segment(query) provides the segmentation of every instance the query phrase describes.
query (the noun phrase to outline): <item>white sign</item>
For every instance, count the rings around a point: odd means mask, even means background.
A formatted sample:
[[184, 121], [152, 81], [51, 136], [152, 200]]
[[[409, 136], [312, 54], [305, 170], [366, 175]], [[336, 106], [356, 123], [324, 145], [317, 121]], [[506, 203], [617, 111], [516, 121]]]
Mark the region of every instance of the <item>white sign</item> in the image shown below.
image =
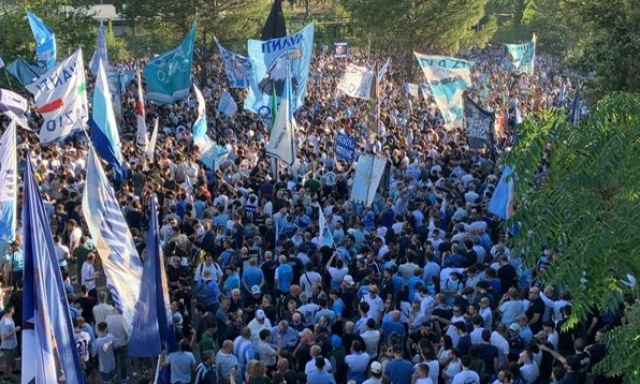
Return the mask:
[[350, 63], [346, 70], [336, 88], [351, 97], [367, 100], [370, 99], [371, 88], [374, 75], [373, 71], [369, 71], [366, 67], [357, 66]]

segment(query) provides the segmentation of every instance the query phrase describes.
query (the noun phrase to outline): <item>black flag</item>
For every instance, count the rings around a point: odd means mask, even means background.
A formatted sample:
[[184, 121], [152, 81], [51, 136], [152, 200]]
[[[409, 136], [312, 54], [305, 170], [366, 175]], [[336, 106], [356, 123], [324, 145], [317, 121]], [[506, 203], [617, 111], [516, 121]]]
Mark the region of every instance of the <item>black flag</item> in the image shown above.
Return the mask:
[[479, 149], [485, 147], [491, 150], [493, 149], [494, 128], [495, 118], [494, 114], [483, 109], [467, 96], [465, 96], [464, 109], [464, 114], [465, 130], [467, 137], [467, 141], [470, 148], [475, 148]]
[[282, 0], [274, 0], [274, 2], [269, 15], [263, 28], [261, 35], [261, 40], [265, 41], [266, 40], [283, 37], [287, 35], [286, 25], [284, 15], [282, 9]]

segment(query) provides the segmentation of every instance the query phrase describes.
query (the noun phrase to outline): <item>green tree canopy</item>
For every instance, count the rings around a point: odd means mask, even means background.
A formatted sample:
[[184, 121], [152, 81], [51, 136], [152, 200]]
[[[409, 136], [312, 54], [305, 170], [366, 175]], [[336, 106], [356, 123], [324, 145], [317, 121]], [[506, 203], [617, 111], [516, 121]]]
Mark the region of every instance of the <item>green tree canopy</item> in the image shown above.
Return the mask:
[[[571, 293], [573, 306], [571, 326], [596, 311], [604, 312], [618, 309], [625, 294], [630, 292], [628, 275], [640, 277], [640, 261], [637, 257], [640, 241], [638, 226], [640, 219], [640, 147], [640, 95], [624, 93], [605, 97], [593, 107], [589, 116], [577, 127], [567, 124], [564, 112], [552, 111], [540, 117], [538, 121], [527, 121], [518, 131], [518, 143], [506, 157], [505, 162], [513, 166], [517, 175], [514, 179], [516, 200], [519, 206], [511, 222], [520, 223], [520, 230], [513, 243], [522, 251], [530, 266], [534, 265], [543, 248], [557, 248], [561, 255], [539, 276], [543, 282]], [[615, 374], [626, 372], [628, 382], [639, 382], [637, 368], [640, 364], [640, 344], [637, 331], [640, 319], [635, 317], [626, 332], [618, 330], [610, 335], [609, 351], [616, 353], [615, 359], [609, 359], [601, 367]], [[627, 353], [631, 345], [633, 353]]]

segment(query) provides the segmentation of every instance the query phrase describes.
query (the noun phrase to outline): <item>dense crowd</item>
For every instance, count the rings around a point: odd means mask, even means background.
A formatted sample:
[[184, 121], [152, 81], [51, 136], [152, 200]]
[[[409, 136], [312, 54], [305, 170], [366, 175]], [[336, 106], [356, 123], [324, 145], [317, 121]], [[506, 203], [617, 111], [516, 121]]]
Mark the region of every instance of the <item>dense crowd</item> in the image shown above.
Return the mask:
[[[379, 123], [373, 103], [336, 95], [336, 85], [347, 63], [382, 62], [385, 58], [360, 55], [341, 60], [319, 52], [313, 59], [305, 105], [295, 114], [300, 129], [296, 133], [298, 163], [290, 169], [281, 165], [277, 177], [273, 175], [263, 149], [268, 139], [269, 122], [241, 108], [246, 90], [228, 88], [221, 62], [214, 60], [193, 69], [208, 105], [209, 135], [230, 151], [214, 170], [205, 168], [192, 141], [191, 126], [198, 116], [194, 99], [172, 105], [146, 105], [148, 124], [159, 117], [160, 129], [154, 161], [149, 163], [135, 145], [137, 86], [132, 82], [122, 96], [120, 124], [126, 175], [116, 194], [140, 254], [144, 250], [150, 203], [155, 195], [160, 205], [160, 231], [178, 350], [160, 357], [159, 366], [170, 366], [167, 383], [324, 384], [328, 383], [383, 384], [559, 383], [616, 382], [592, 373], [592, 367], [607, 353], [601, 335], [623, 321], [623, 312], [598, 313], [567, 331], [563, 326], [571, 312], [571, 293], [545, 284], [536, 277], [561, 255], [554, 249], [535, 250], [538, 261], [533, 267], [523, 264], [523, 254], [506, 245], [510, 234], [499, 226], [500, 221], [487, 208], [501, 172], [500, 156], [512, 146], [516, 117], [568, 104], [572, 86], [551, 57], [537, 56], [535, 76], [516, 76], [506, 68], [503, 46], [460, 52], [460, 57], [474, 61], [470, 97], [496, 115], [496, 148], [481, 151], [469, 149], [462, 128], [446, 130], [435, 102], [427, 95], [411, 96], [405, 91], [407, 82], [421, 82], [418, 67], [406, 64], [414, 58], [394, 57], [388, 74], [381, 80]], [[83, 134], [42, 149], [34, 132], [20, 131], [21, 149], [30, 151], [45, 200], [70, 301], [79, 356], [91, 383], [148, 382], [156, 368], [155, 362], [127, 357], [130, 328], [110, 303], [99, 261], [80, 211], [88, 140]], [[358, 153], [373, 153], [388, 158], [387, 170], [371, 207], [349, 201], [354, 181], [355, 165], [336, 159], [334, 144], [338, 131], [358, 138]], [[21, 321], [21, 237], [7, 253], [3, 273], [8, 299], [0, 325], [6, 380], [14, 369]], [[232, 118], [215, 111], [221, 91], [230, 91], [240, 108]], [[335, 244], [327, 247], [319, 237], [318, 213], [324, 213]]]

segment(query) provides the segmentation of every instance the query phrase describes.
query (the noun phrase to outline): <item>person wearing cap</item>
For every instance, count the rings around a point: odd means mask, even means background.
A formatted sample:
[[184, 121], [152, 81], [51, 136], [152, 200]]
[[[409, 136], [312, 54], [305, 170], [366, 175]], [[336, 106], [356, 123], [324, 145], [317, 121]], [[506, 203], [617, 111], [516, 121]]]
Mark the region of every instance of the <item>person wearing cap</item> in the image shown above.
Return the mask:
[[370, 377], [361, 384], [379, 384], [382, 376], [382, 366], [380, 362], [376, 361], [372, 362], [369, 368], [370, 373]]
[[267, 318], [265, 312], [261, 309], [255, 310], [255, 315], [254, 319], [249, 322], [248, 327], [251, 331], [251, 336], [252, 342], [257, 343], [260, 339], [259, 335], [261, 330], [265, 329], [270, 330], [272, 327], [271, 321]]
[[325, 372], [326, 359], [321, 356], [317, 356], [315, 359], [315, 363], [314, 370], [307, 374], [307, 384], [337, 384], [332, 374]]
[[351, 275], [345, 275], [345, 276], [341, 285], [341, 289], [342, 293], [341, 298], [344, 303], [345, 307], [343, 314], [343, 318], [351, 318], [355, 315], [353, 312], [354, 306], [354, 302], [356, 302], [357, 296], [357, 292], [356, 283], [354, 279]]
[[519, 355], [523, 351], [525, 347], [525, 343], [520, 335], [521, 327], [516, 323], [514, 323], [509, 326], [508, 331], [508, 335], [507, 339], [509, 344], [509, 361], [517, 360]]

